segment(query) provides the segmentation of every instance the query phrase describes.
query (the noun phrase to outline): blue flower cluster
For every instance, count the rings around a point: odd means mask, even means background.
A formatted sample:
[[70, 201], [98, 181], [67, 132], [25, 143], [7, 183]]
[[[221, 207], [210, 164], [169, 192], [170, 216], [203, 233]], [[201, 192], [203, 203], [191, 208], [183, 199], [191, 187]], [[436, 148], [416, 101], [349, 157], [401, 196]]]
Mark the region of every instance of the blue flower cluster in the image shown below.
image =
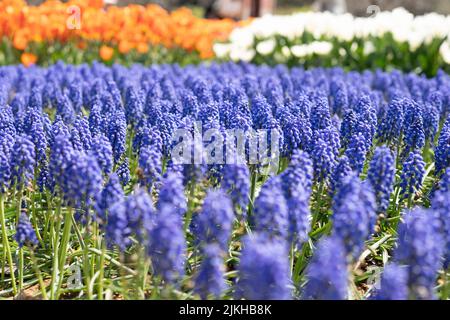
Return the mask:
[[[441, 72], [433, 79], [397, 72], [345, 72], [341, 69], [312, 69], [259, 66], [229, 63], [181, 67], [175, 65], [133, 66], [86, 64], [76, 66], [58, 63], [47, 68], [14, 66], [0, 67], [0, 190], [9, 206], [17, 195], [30, 199], [45, 199], [32, 193], [42, 192], [49, 207], [55, 203], [74, 208], [80, 221], [98, 223], [110, 249], [125, 255], [142, 244], [152, 273], [164, 283], [179, 286], [186, 272], [195, 274], [193, 293], [203, 298], [220, 298], [229, 291], [237, 298], [258, 299], [289, 299], [295, 296], [307, 299], [344, 299], [349, 297], [349, 270], [364, 250], [366, 243], [377, 231], [376, 220], [393, 212], [398, 215], [381, 222], [384, 232], [396, 233], [394, 221], [405, 206], [431, 203], [432, 209], [416, 208], [402, 216], [394, 258], [386, 267], [375, 297], [380, 299], [433, 298], [438, 270], [449, 267], [450, 131], [450, 76]], [[26, 213], [7, 225], [17, 225], [16, 238], [20, 246], [38, 243]], [[265, 164], [253, 162], [251, 138], [269, 138], [257, 144], [258, 157], [269, 156], [276, 164], [277, 171], [265, 176]], [[240, 139], [230, 133], [241, 132], [245, 138], [238, 157], [230, 143]], [[224, 153], [224, 159], [230, 159], [228, 152], [235, 156], [232, 162], [209, 163], [205, 160]], [[181, 163], [174, 158], [180, 149], [189, 161]], [[431, 198], [425, 200], [429, 186], [436, 181]], [[216, 136], [201, 136], [209, 129], [215, 129]], [[278, 149], [265, 154], [264, 145]], [[298, 265], [300, 274], [291, 275]], [[300, 278], [302, 283], [293, 283], [293, 278]]]
[[266, 235], [255, 234], [244, 239], [242, 254], [239, 266], [239, 271], [240, 277], [238, 280], [236, 292], [236, 298], [244, 298], [252, 300], [277, 300], [290, 299], [291, 295], [289, 285], [289, 267], [287, 249], [283, 243], [276, 240], [269, 239]]
[[440, 228], [440, 223], [433, 211], [419, 208], [405, 214], [404, 221], [399, 227], [398, 234], [398, 246], [394, 253], [394, 258], [397, 263], [407, 266], [407, 282], [409, 290], [409, 294], [415, 299], [425, 299], [427, 300], [435, 298], [435, 284], [437, 273], [442, 266], [442, 257], [444, 253], [444, 240]]
[[22, 212], [19, 217], [18, 225], [17, 225], [15, 238], [19, 245], [19, 247], [23, 247], [25, 245], [35, 246], [39, 243], [35, 232], [26, 213]]

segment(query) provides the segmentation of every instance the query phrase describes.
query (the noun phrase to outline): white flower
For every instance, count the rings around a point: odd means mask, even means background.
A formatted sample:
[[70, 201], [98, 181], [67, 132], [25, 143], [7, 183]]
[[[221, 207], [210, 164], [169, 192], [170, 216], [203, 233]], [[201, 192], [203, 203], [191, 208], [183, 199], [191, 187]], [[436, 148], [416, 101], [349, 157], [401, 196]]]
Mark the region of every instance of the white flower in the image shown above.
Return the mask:
[[274, 50], [276, 45], [276, 43], [274, 39], [268, 39], [257, 44], [256, 49], [257, 52], [262, 55], [267, 55], [271, 54]]
[[250, 29], [243, 27], [245, 28], [237, 28], [232, 31], [230, 35], [230, 42], [231, 42], [238, 45], [239, 47], [244, 48], [248, 48], [253, 46], [254, 39], [254, 35]]
[[412, 33], [408, 35], [408, 37], [407, 41], [411, 50], [414, 51], [415, 51], [420, 47], [423, 42], [423, 38], [420, 34], [414, 33]]
[[307, 45], [295, 45], [291, 47], [291, 51], [294, 56], [298, 58], [302, 58], [308, 55], [309, 55], [309, 51]]
[[286, 57], [289, 58], [291, 55], [291, 49], [287, 46], [283, 46], [281, 50], [282, 54]]
[[450, 64], [450, 43], [449, 41], [445, 41], [441, 46], [440, 49], [440, 53], [445, 63]]
[[217, 43], [213, 45], [213, 50], [215, 54], [218, 58], [226, 58], [230, 53], [232, 47], [230, 44], [222, 43]]
[[251, 49], [242, 49], [236, 48], [232, 50], [230, 54], [230, 58], [234, 61], [243, 61], [248, 62], [252, 60], [255, 54], [255, 51]]
[[309, 47], [310, 52], [311, 52], [318, 55], [326, 55], [330, 53], [333, 47], [333, 46], [330, 42], [322, 41], [315, 41], [310, 44]]
[[375, 47], [372, 41], [365, 41], [364, 44], [364, 54], [367, 55], [371, 54], [371, 53], [375, 52]]
[[[243, 56], [247, 60], [257, 52], [262, 55], [269, 55], [279, 53], [286, 58], [291, 54], [298, 58], [304, 57], [314, 54], [322, 55], [329, 54], [332, 49], [332, 44], [326, 40], [338, 39], [338, 41], [353, 42], [355, 38], [369, 41], [368, 37], [382, 37], [387, 33], [392, 33], [394, 40], [401, 43], [408, 43], [413, 52], [422, 45], [431, 43], [435, 38], [443, 38], [449, 35], [450, 25], [450, 16], [445, 16], [434, 13], [415, 17], [403, 8], [399, 8], [392, 11], [382, 11], [373, 17], [354, 17], [349, 14], [333, 14], [329, 12], [303, 12], [285, 16], [266, 15], [252, 20], [250, 24], [233, 30], [229, 38], [229, 47], [219, 45], [214, 47], [216, 54], [220, 57], [228, 55], [240, 60]], [[295, 42], [306, 32], [311, 34], [315, 41], [309, 44], [294, 45], [290, 48], [283, 48], [279, 51], [275, 51], [276, 45], [275, 36], [280, 36]], [[364, 44], [364, 51], [367, 55], [378, 49], [371, 42]], [[261, 43], [256, 44], [254, 39], [263, 39]]]

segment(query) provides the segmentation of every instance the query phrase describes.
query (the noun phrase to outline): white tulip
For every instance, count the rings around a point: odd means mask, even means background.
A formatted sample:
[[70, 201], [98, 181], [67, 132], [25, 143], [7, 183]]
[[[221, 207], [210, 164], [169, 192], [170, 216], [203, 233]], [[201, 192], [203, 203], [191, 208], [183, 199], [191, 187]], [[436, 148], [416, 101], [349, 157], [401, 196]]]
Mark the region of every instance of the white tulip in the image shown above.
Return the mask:
[[326, 55], [330, 53], [333, 47], [333, 46], [330, 42], [322, 41], [314, 41], [316, 42], [312, 42], [309, 46], [309, 51], [315, 54], [320, 55]]
[[230, 44], [222, 43], [217, 43], [213, 45], [213, 50], [215, 54], [218, 58], [225, 58], [230, 54], [232, 47]]
[[450, 64], [450, 43], [449, 41], [445, 41], [441, 46], [440, 49], [440, 53], [445, 63]]
[[[290, 48], [282, 48], [281, 54], [285, 57], [291, 54], [299, 58], [314, 54], [328, 54], [332, 49], [332, 44], [321, 40], [335, 38], [339, 41], [352, 42], [355, 38], [364, 39], [371, 37], [382, 37], [387, 33], [392, 33], [394, 40], [401, 43], [408, 43], [413, 52], [423, 44], [428, 44], [436, 38], [443, 38], [450, 35], [450, 16], [445, 16], [433, 13], [415, 17], [403, 8], [398, 8], [392, 11], [383, 11], [372, 17], [354, 17], [349, 14], [333, 14], [329, 12], [302, 12], [284, 16], [268, 15], [254, 19], [246, 26], [238, 28], [232, 31], [229, 37], [229, 46], [223, 45], [214, 45], [214, 50], [219, 57], [229, 56], [233, 59], [246, 60], [253, 58], [255, 51], [263, 55], [268, 55], [274, 52], [276, 44], [274, 37], [281, 36], [293, 41], [299, 38], [306, 32], [312, 34], [316, 41], [311, 44], [295, 45]], [[367, 54], [375, 50], [373, 43], [366, 43], [364, 49]], [[255, 46], [255, 39], [261, 39], [260, 43]], [[447, 53], [444, 45], [442, 51]]]
[[291, 51], [294, 56], [298, 58], [302, 58], [308, 55], [309, 55], [309, 50], [307, 46], [308, 45], [295, 45], [291, 47]]
[[283, 46], [281, 50], [282, 54], [287, 58], [289, 58], [291, 55], [291, 49], [287, 46]]
[[261, 42], [257, 44], [256, 49], [257, 52], [262, 55], [267, 55], [271, 54], [274, 50], [276, 45], [276, 43], [274, 39], [270, 39]]

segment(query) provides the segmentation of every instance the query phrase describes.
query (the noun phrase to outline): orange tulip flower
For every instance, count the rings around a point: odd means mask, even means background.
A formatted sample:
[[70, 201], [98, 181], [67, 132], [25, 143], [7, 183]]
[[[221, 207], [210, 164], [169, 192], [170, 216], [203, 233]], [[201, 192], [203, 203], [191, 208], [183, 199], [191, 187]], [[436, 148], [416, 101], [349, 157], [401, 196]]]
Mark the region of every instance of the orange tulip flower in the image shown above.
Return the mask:
[[102, 45], [99, 51], [99, 54], [102, 60], [107, 61], [111, 60], [111, 57], [112, 59], [114, 53], [114, 49], [105, 45]]
[[25, 32], [17, 32], [13, 39], [13, 47], [19, 50], [25, 50], [28, 44], [28, 40], [26, 36], [25, 37]]
[[[148, 52], [150, 45], [161, 45], [168, 48], [179, 47], [189, 51], [196, 50], [203, 58], [212, 56], [212, 47], [214, 42], [226, 39], [233, 28], [242, 24], [228, 19], [203, 19], [195, 17], [188, 8], [180, 8], [170, 13], [156, 4], [150, 4], [145, 6], [132, 4], [124, 7], [112, 6], [104, 7], [102, 0], [70, 0], [64, 3], [57, 0], [49, 0], [37, 6], [29, 6], [24, 0], [0, 0], [0, 37], [5, 37], [11, 40], [14, 47], [19, 50], [24, 51], [30, 42], [57, 42], [64, 43], [70, 41], [89, 44], [90, 41], [98, 41], [115, 46], [119, 52], [125, 54], [134, 49], [141, 53]], [[107, 58], [110, 54], [110, 50], [106, 47], [101, 50]], [[72, 6], [78, 6], [81, 10], [67, 10]], [[68, 21], [79, 22], [67, 24]]]
[[136, 48], [139, 53], [143, 54], [148, 52], [149, 48], [147, 43], [140, 42], [139, 44], [138, 42], [137, 48]]
[[37, 61], [37, 56], [31, 53], [22, 53], [21, 58], [21, 63], [27, 67], [36, 63]]

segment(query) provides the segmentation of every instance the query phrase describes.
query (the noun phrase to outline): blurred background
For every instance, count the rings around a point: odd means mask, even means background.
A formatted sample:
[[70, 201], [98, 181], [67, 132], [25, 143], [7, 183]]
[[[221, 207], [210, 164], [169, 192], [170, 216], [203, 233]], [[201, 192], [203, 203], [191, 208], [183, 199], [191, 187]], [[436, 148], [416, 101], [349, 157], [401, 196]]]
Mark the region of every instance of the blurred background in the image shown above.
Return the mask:
[[[418, 15], [430, 12], [435, 12], [443, 14], [450, 14], [450, 0], [159, 0], [155, 1], [143, 0], [105, 0], [106, 3], [122, 6], [134, 3], [139, 4], [144, 4], [155, 3], [160, 5], [169, 10], [182, 6], [190, 7], [198, 17], [244, 19], [251, 16], [255, 17], [270, 13], [273, 14], [288, 14], [300, 11], [314, 10], [315, 11], [329, 11], [339, 13], [348, 12], [358, 16], [369, 16], [374, 14], [378, 9], [373, 6], [377, 6], [382, 10], [391, 10], [397, 7], [403, 7], [414, 14]], [[40, 4], [45, 0], [28, 0], [28, 4]]]

